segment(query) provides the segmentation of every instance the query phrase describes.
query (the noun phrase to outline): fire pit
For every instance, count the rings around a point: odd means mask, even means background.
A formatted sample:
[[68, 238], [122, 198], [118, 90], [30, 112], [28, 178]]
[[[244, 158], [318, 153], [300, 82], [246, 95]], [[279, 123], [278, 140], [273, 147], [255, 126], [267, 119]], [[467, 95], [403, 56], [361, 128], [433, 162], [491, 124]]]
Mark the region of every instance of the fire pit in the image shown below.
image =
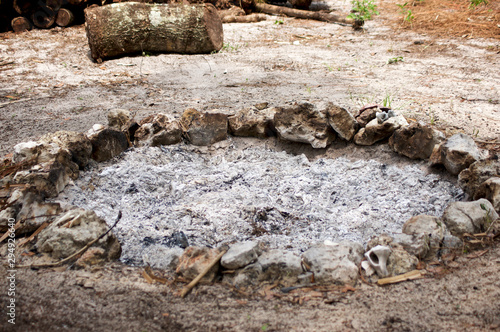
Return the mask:
[[440, 216], [447, 205], [461, 196], [463, 191], [450, 182], [434, 174], [428, 174], [416, 165], [394, 166], [371, 160], [350, 160], [348, 156], [334, 159], [320, 157], [309, 160], [304, 154], [294, 155], [258, 141], [237, 138], [228, 140], [225, 148], [202, 152], [198, 147], [181, 143], [169, 146], [136, 148], [125, 153], [112, 163], [103, 163], [82, 174], [78, 180], [60, 195], [60, 200], [95, 212], [106, 220], [113, 220], [117, 210], [122, 210], [124, 216], [114, 231], [122, 246], [122, 261], [131, 264], [144, 265], [143, 254], [152, 255], [151, 248], [194, 245], [213, 247], [245, 240], [259, 240], [271, 249], [279, 248], [301, 253], [320, 241], [328, 240], [336, 242], [347, 240], [365, 243], [374, 235], [383, 233], [400, 234], [403, 223], [413, 216], [421, 214]]

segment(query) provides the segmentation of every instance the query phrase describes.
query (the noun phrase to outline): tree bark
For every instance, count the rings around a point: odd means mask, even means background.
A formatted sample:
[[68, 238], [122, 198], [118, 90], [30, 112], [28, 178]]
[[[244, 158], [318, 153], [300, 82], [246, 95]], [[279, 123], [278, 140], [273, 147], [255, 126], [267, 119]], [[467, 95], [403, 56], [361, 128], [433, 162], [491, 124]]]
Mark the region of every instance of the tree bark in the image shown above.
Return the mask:
[[270, 14], [285, 15], [290, 17], [294, 17], [304, 19], [309, 19], [328, 22], [333, 23], [338, 23], [355, 27], [353, 28], [358, 28], [362, 26], [364, 22], [362, 21], [356, 21], [352, 19], [344, 18], [330, 13], [314, 12], [309, 11], [301, 10], [278, 6], [271, 5], [263, 3], [255, 3], [255, 9], [260, 12]]
[[32, 25], [31, 21], [25, 17], [21, 16], [13, 19], [12, 18], [11, 24], [13, 31], [17, 33], [23, 32], [31, 30], [33, 26]]
[[55, 23], [59, 26], [64, 27], [70, 26], [74, 19], [74, 17], [73, 13], [69, 10], [65, 8], [61, 8], [57, 13], [56, 19]]
[[152, 52], [183, 53], [188, 54], [208, 53], [220, 50], [223, 45], [223, 30], [221, 20], [214, 6], [210, 4], [190, 5], [175, 5], [136, 3], [129, 2], [125, 3], [116, 3], [100, 7], [88, 8], [85, 11], [86, 30], [92, 58], [97, 60], [129, 54], [135, 54], [147, 51]]
[[13, 7], [18, 14], [22, 15], [31, 14], [35, 11], [37, 6], [35, 0], [14, 0], [13, 3]]
[[267, 15], [263, 14], [248, 14], [250, 15], [240, 16], [225, 16], [222, 18], [222, 22], [225, 23], [251, 23], [263, 21], [267, 20]]

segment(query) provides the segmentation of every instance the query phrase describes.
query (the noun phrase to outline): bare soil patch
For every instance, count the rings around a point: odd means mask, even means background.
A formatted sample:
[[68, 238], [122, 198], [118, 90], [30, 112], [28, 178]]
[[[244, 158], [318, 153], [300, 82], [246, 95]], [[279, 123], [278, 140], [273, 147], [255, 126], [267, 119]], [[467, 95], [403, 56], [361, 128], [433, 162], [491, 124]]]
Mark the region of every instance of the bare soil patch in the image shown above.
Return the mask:
[[[160, 54], [121, 58], [98, 64], [91, 61], [83, 25], [64, 29], [38, 30], [20, 34], [5, 33], [0, 35], [0, 155], [9, 154], [16, 143], [37, 138], [50, 131], [65, 130], [87, 131], [94, 123], [106, 124], [108, 109], [123, 108], [132, 110], [138, 119], [162, 111], [178, 118], [185, 108], [192, 107], [202, 110], [220, 109], [228, 114], [260, 102], [268, 102], [273, 106], [300, 100], [317, 101], [325, 98], [354, 112], [363, 104], [391, 99], [392, 107], [410, 119], [431, 123], [448, 134], [464, 131], [492, 151], [498, 151], [500, 138], [500, 75], [498, 38], [492, 35], [478, 36], [478, 32], [433, 33], [430, 27], [419, 26], [416, 13], [413, 29], [401, 28], [399, 11], [383, 10], [396, 4], [385, 0], [380, 5], [382, 15], [366, 23], [365, 30], [357, 31], [335, 24], [274, 17], [260, 23], [224, 25], [226, 47], [218, 54], [194, 55]], [[108, 331], [112, 330], [153, 331], [265, 331], [442, 331], [488, 331], [500, 328], [500, 247], [496, 242], [482, 255], [461, 256], [452, 261], [427, 266], [428, 276], [423, 279], [385, 287], [373, 287], [360, 283], [354, 290], [338, 287], [299, 290], [286, 294], [278, 289], [242, 292], [225, 285], [202, 285], [183, 300], [175, 295], [182, 285], [169, 276], [169, 284], [148, 284], [142, 275], [142, 269], [115, 263], [90, 271], [65, 269], [17, 270], [17, 324], [11, 327], [5, 314], [0, 319], [0, 330], [37, 331]], [[374, 148], [355, 148], [357, 156], [366, 157], [379, 154]], [[350, 3], [327, 3], [338, 12], [349, 12]], [[494, 11], [492, 20], [498, 24], [498, 7], [491, 7]], [[2, 306], [6, 303], [7, 295], [4, 290], [0, 294]], [[0, 276], [7, 276], [7, 269], [0, 267]], [[447, 13], [447, 8], [431, 10]]]

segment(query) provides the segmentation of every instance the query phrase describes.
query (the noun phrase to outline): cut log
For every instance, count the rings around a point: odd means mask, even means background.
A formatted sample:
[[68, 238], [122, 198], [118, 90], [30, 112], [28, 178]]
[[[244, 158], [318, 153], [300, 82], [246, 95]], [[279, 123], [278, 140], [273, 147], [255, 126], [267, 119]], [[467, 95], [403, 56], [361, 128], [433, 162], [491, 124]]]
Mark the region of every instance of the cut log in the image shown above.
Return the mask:
[[31, 22], [28, 18], [21, 16], [13, 19], [12, 18], [11, 24], [13, 31], [17, 33], [23, 32], [31, 30], [33, 26]]
[[304, 19], [309, 19], [328, 22], [331, 23], [335, 23], [352, 26], [356, 28], [363, 26], [364, 22], [338, 16], [330, 13], [316, 12], [301, 10], [278, 6], [271, 5], [263, 3], [255, 3], [255, 9], [260, 12], [269, 14], [282, 15], [286, 15], [286, 16]]
[[24, 15], [31, 14], [36, 10], [37, 6], [36, 1], [34, 0], [14, 0], [13, 3], [13, 7], [18, 14]]
[[42, 4], [44, 5], [39, 5], [39, 6], [36, 11], [32, 14], [31, 18], [33, 22], [33, 23], [36, 27], [45, 29], [49, 28], [53, 25], [54, 25], [56, 17], [56, 11], [50, 7], [47, 7], [49, 6]]
[[69, 10], [65, 8], [61, 8], [57, 13], [56, 19], [55, 23], [59, 26], [64, 27], [71, 25], [74, 19], [74, 17], [73, 13]]
[[97, 60], [131, 54], [137, 54], [143, 52], [158, 52], [192, 54], [207, 53], [220, 50], [223, 45], [223, 30], [221, 20], [214, 6], [210, 4], [188, 5], [133, 3], [128, 2], [124, 3], [116, 3], [99, 7], [85, 9], [86, 31], [92, 58]]

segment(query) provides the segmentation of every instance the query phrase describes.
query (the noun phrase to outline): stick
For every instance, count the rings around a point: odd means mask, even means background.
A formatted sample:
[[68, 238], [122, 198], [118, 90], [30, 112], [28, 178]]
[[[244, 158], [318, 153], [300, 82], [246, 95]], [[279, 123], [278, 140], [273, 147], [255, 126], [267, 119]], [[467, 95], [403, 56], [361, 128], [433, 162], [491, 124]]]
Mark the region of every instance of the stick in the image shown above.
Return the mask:
[[285, 15], [290, 17], [294, 17], [304, 19], [308, 19], [322, 21], [344, 25], [352, 26], [354, 28], [358, 28], [363, 26], [364, 22], [338, 16], [330, 13], [314, 12], [303, 10], [295, 9], [279, 6], [271, 5], [263, 3], [255, 3], [255, 9], [260, 12], [270, 14]]
[[191, 290], [191, 289], [195, 287], [199, 282], [210, 270], [213, 266], [215, 266], [226, 252], [226, 250], [222, 250], [214, 259], [199, 275], [186, 286], [185, 286], [181, 292], [181, 297], [184, 298]]
[[267, 15], [263, 14], [248, 14], [250, 15], [240, 16], [225, 16], [222, 18], [222, 22], [225, 23], [251, 23], [263, 21], [267, 20]]
[[53, 267], [61, 265], [69, 261], [75, 257], [83, 253], [95, 243], [97, 242], [108, 234], [117, 224], [120, 220], [122, 216], [122, 212], [120, 210], [117, 217], [117, 218], [115, 222], [106, 232], [102, 234], [97, 238], [91, 241], [81, 249], [76, 252], [73, 254], [57, 262], [50, 263], [44, 264], [34, 264], [17, 266], [15, 267], [22, 268], [27, 267], [31, 268], [36, 267], [34, 268], [47, 267]]
[[0, 104], [0, 108], [2, 108], [8, 105], [15, 103], [31, 100], [31, 98], [24, 98], [26, 99], [21, 99], [7, 102], [3, 103]]
[[423, 278], [424, 274], [422, 271], [416, 270], [414, 270], [407, 273], [393, 277], [384, 278], [377, 281], [377, 284], [381, 286], [382, 285], [397, 283], [404, 281], [418, 279]]

